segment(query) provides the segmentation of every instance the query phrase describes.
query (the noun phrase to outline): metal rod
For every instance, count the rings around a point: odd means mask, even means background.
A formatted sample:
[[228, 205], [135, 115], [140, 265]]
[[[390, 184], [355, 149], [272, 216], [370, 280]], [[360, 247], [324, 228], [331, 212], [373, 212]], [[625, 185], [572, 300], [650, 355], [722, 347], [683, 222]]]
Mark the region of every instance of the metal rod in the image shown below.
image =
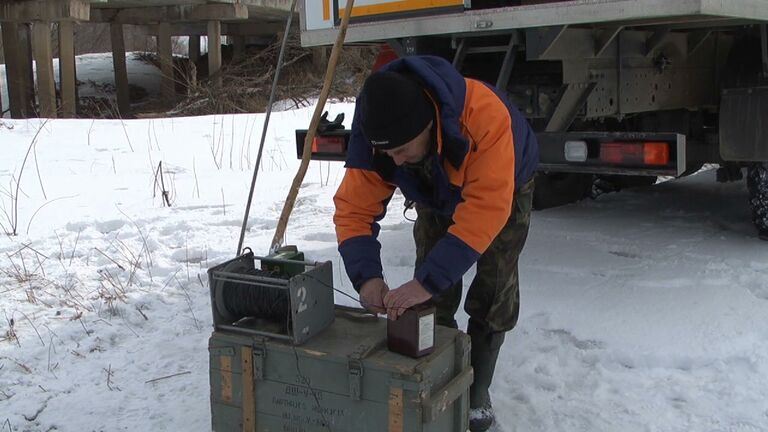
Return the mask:
[[268, 104], [258, 152], [248, 198], [246, 206], [239, 240], [237, 248], [236, 255], [240, 254], [242, 248], [250, 210], [259, 168], [262, 156], [268, 126], [274, 101], [277, 85], [282, 67], [285, 51], [297, 0], [293, 0], [287, 21], [279, 55]]
[[466, 54], [466, 50], [467, 46], [466, 38], [462, 38], [460, 41], [455, 53], [452, 63], [454, 67], [458, 70], [460, 70]]
[[242, 327], [235, 326], [229, 325], [218, 325], [219, 328], [233, 331], [248, 334], [254, 334], [276, 338], [286, 340], [292, 341], [293, 337], [289, 335], [255, 330]]
[[256, 282], [274, 285], [277, 287], [287, 288], [288, 281], [283, 279], [273, 278], [251, 275], [217, 271], [214, 274], [214, 279], [233, 282]]
[[316, 267], [326, 263], [328, 261], [319, 262], [321, 261], [308, 261], [285, 259], [277, 258], [261, 256], [254, 256], [254, 259], [263, 260], [274, 262], [284, 262], [290, 264], [301, 264]]
[[289, 219], [295, 205], [299, 190], [307, 171], [311, 157], [311, 147], [316, 134], [324, 107], [329, 95], [342, 49], [344, 40], [352, 13], [354, 0], [347, 0], [345, 12], [340, 25], [337, 38], [331, 51], [322, 88], [304, 142], [302, 159], [297, 172], [290, 187], [269, 249], [270, 253], [275, 252], [282, 243]]
[[216, 281], [228, 282], [232, 282], [240, 284], [245, 284], [250, 286], [254, 289], [265, 288], [271, 288], [285, 290], [289, 290], [288, 286], [280, 285], [275, 285], [259, 281], [242, 280], [231, 278], [217, 278]]
[[503, 92], [506, 92], [506, 87], [509, 81], [511, 73], [515, 63], [516, 47], [517, 38], [515, 34], [511, 34], [510, 37], [510, 41], [506, 49], [505, 55], [499, 74], [496, 84], [496, 87]]

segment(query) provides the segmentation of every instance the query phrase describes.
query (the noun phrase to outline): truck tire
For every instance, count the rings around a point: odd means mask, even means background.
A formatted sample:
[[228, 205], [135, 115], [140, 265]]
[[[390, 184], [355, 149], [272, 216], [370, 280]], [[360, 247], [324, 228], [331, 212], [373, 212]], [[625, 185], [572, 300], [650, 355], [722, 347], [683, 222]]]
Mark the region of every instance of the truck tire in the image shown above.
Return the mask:
[[535, 185], [533, 197], [533, 209], [538, 210], [550, 208], [576, 202], [590, 195], [594, 178], [592, 174], [554, 172], [548, 172], [546, 173], [537, 173], [535, 177]]
[[749, 198], [752, 211], [752, 216], [753, 222], [758, 231], [758, 234], [761, 239], [768, 241], [768, 163], [756, 163], [749, 167], [747, 179], [747, 185], [749, 192]]

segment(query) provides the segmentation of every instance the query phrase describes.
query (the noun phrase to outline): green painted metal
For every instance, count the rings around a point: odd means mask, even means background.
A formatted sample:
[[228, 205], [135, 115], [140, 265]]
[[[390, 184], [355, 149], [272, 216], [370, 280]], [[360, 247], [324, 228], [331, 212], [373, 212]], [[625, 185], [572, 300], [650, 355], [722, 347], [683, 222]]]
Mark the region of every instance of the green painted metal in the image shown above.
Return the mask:
[[[301, 344], [326, 328], [334, 320], [334, 298], [332, 282], [333, 272], [331, 262], [310, 263], [303, 261], [303, 253], [293, 248], [280, 251], [270, 256], [259, 258], [263, 270], [274, 270], [280, 273], [279, 277], [257, 276], [250, 273], [255, 270], [254, 255], [250, 250], [235, 258], [213, 267], [208, 270], [214, 328], [218, 330], [286, 339], [296, 344]], [[250, 317], [237, 316], [229, 311], [224, 294], [227, 281], [246, 286], [253, 290], [253, 295], [258, 296], [261, 288], [287, 290], [290, 306], [290, 315], [279, 322], [261, 320]]]
[[[390, 395], [393, 388], [402, 388], [402, 430], [410, 432], [434, 432], [467, 431], [468, 391], [472, 376], [469, 360], [469, 337], [457, 330], [438, 326], [436, 330], [436, 350], [431, 354], [416, 360], [386, 350], [386, 320], [337, 308], [334, 324], [300, 346], [291, 345], [288, 341], [221, 331], [215, 331], [209, 340], [212, 419], [213, 430], [219, 432], [242, 431], [244, 400], [251, 400], [255, 405], [257, 431], [284, 431], [307, 432], [313, 431], [366, 432], [391, 431]], [[253, 371], [243, 371], [241, 358], [243, 347], [253, 351]], [[255, 395], [243, 395], [243, 376], [253, 376]]]
[[266, 270], [279, 272], [279, 273], [291, 276], [295, 276], [304, 272], [305, 270], [305, 265], [298, 263], [293, 263], [289, 261], [304, 261], [305, 257], [303, 252], [301, 252], [294, 246], [286, 246], [268, 255], [267, 257], [260, 259], [261, 265], [261, 269]]

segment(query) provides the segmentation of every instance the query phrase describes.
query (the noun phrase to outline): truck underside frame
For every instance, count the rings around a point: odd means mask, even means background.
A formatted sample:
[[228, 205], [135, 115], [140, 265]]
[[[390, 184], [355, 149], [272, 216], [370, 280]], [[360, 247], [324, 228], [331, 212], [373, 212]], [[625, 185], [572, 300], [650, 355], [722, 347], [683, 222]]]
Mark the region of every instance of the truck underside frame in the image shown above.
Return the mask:
[[[463, 74], [496, 84], [507, 91], [512, 101], [531, 122], [552, 157], [542, 154], [542, 166], [548, 171], [645, 175], [682, 175], [696, 170], [703, 163], [747, 162], [767, 159], [768, 128], [752, 128], [768, 105], [767, 91], [760, 88], [768, 84], [768, 41], [765, 24], [768, 19], [768, 0], [571, 0], [512, 6], [399, 16], [390, 14], [352, 22], [346, 34], [347, 43], [388, 43], [400, 55], [433, 53], [448, 58]], [[669, 133], [670, 164], [663, 167], [609, 165], [596, 160], [594, 148], [605, 142], [601, 134], [607, 134], [619, 144], [633, 142], [632, 137], [648, 137], [656, 133]], [[302, 44], [306, 46], [330, 44], [336, 36], [336, 28], [308, 30], [303, 22]], [[590, 159], [582, 164], [562, 159], [566, 142], [586, 142]], [[746, 84], [734, 69], [747, 59], [758, 65]], [[756, 106], [755, 116], [743, 117], [740, 106]], [[754, 48], [738, 52], [747, 36], [757, 43]], [[734, 107], [724, 114], [720, 107]], [[721, 131], [736, 131], [723, 137]]]
[[[768, 0], [740, 0], [736, 1], [702, 0], [572, 0], [540, 4], [478, 10], [470, 10], [465, 12], [356, 23], [350, 25], [345, 38], [346, 43], [384, 41], [398, 37], [449, 35], [490, 34], [517, 29], [564, 26], [604, 24], [619, 27], [642, 26], [696, 26], [705, 27], [764, 21], [768, 21]], [[302, 22], [303, 28], [301, 39], [304, 46], [330, 45], [335, 41], [336, 29], [306, 30], [306, 24]]]

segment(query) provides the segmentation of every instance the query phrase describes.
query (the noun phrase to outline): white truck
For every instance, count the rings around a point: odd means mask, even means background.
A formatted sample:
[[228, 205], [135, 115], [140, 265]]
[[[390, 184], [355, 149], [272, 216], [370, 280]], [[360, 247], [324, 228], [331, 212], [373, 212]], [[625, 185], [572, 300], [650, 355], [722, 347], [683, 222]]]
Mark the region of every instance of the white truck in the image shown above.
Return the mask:
[[[346, 38], [348, 44], [386, 44], [399, 55], [430, 54], [446, 57], [466, 76], [478, 78], [502, 88], [535, 128], [542, 152], [534, 205], [544, 208], [584, 198], [598, 188], [605, 190], [653, 183], [658, 176], [683, 176], [696, 172], [705, 164], [718, 164], [717, 181], [741, 181], [745, 167], [754, 222], [762, 239], [768, 240], [768, 34], [768, 0], [356, 0]], [[333, 44], [347, 0], [300, 0], [301, 38], [304, 47]]]

